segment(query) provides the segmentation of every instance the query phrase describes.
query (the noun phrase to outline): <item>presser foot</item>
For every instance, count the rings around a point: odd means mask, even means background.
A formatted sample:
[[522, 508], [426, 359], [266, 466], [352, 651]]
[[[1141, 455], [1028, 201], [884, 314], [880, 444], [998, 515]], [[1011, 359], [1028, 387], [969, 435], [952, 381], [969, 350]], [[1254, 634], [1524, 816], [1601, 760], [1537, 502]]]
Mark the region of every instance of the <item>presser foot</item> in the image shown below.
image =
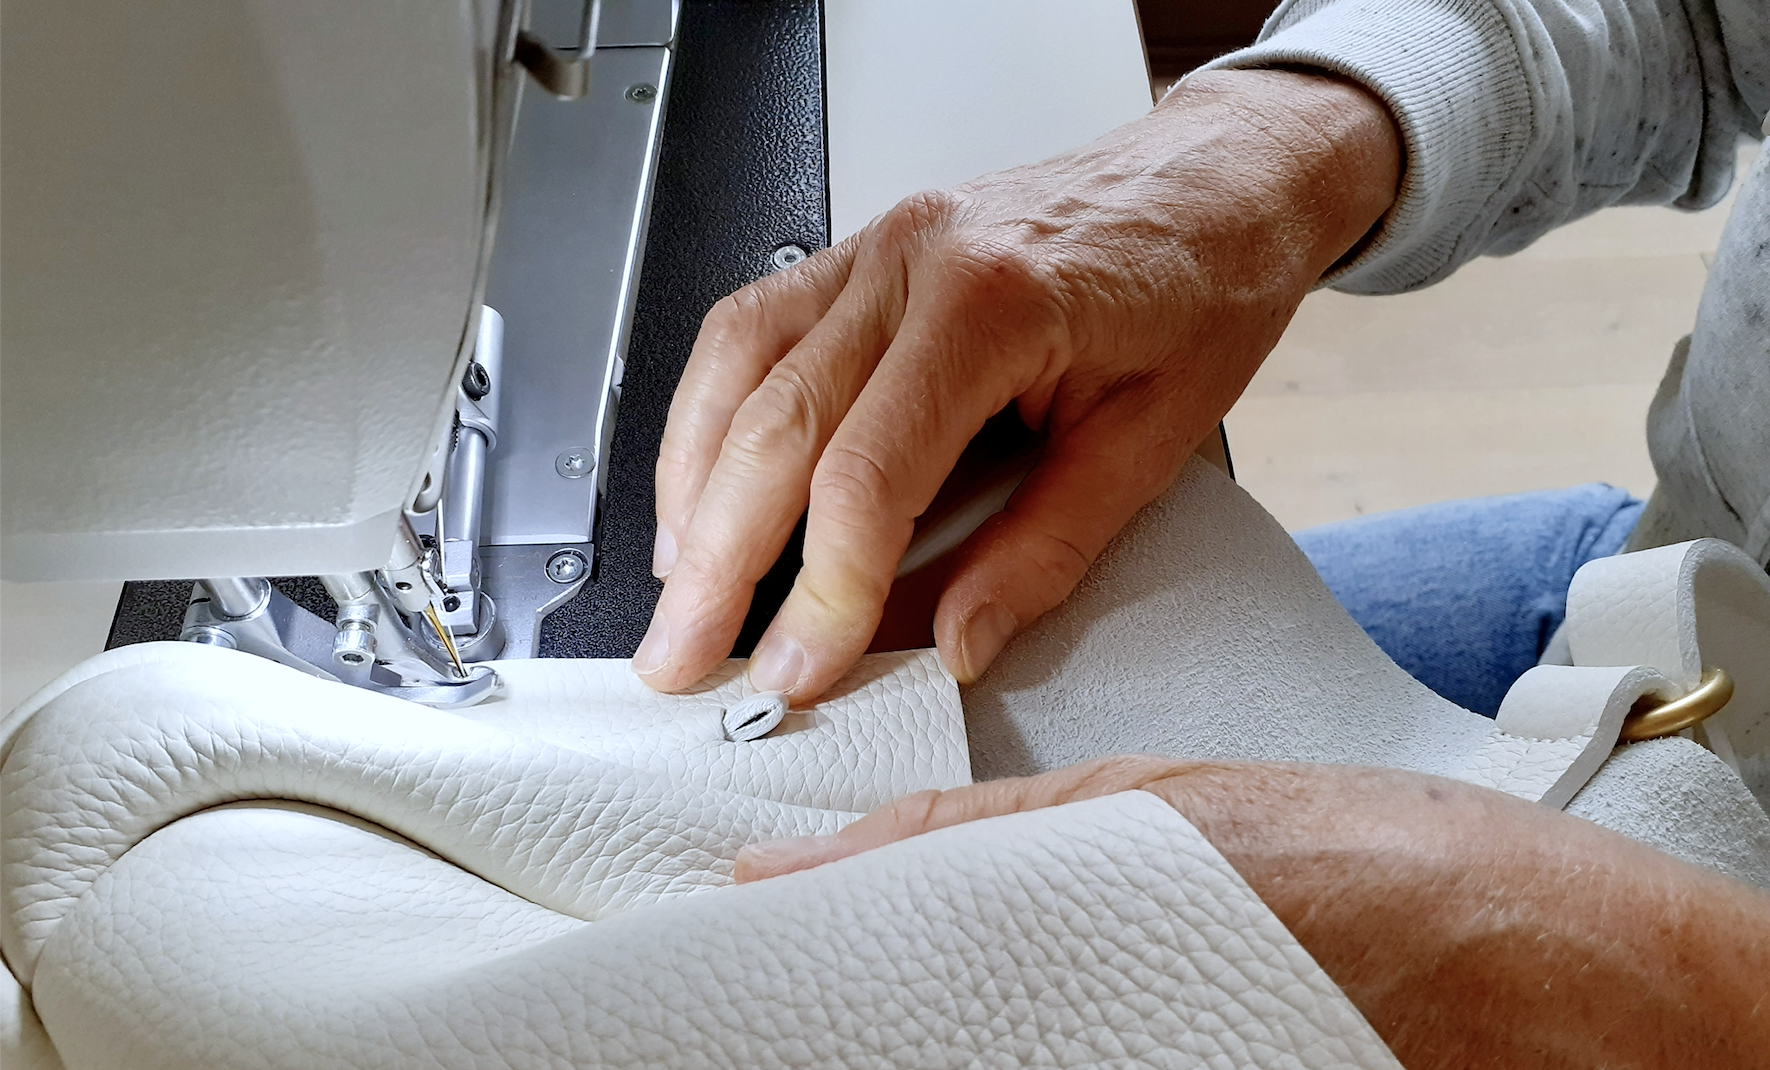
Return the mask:
[[[488, 664], [457, 665], [414, 633], [375, 584], [351, 583], [353, 597], [340, 602], [336, 627], [298, 605], [262, 578], [198, 580], [186, 612], [180, 639], [251, 653], [315, 676], [437, 708], [462, 708], [480, 702], [497, 690], [501, 679]], [[328, 590], [344, 594], [343, 584], [328, 583]], [[356, 581], [356, 577], [325, 577], [329, 580]]]

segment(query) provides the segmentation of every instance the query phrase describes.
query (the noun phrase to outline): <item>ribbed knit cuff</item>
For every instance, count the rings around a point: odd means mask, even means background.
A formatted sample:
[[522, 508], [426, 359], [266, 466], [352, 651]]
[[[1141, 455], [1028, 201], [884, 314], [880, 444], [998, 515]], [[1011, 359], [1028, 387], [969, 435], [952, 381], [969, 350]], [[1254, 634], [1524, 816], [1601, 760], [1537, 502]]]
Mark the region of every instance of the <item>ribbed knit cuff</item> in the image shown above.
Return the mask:
[[1527, 162], [1541, 150], [1536, 135], [1539, 91], [1527, 76], [1519, 50], [1533, 35], [1502, 0], [1290, 0], [1271, 16], [1257, 44], [1213, 61], [1201, 70], [1245, 69], [1277, 66], [1319, 68], [1365, 85], [1391, 108], [1405, 139], [1406, 162], [1399, 197], [1374, 230], [1323, 279], [1324, 284], [1352, 293], [1393, 293], [1434, 283], [1480, 252]]

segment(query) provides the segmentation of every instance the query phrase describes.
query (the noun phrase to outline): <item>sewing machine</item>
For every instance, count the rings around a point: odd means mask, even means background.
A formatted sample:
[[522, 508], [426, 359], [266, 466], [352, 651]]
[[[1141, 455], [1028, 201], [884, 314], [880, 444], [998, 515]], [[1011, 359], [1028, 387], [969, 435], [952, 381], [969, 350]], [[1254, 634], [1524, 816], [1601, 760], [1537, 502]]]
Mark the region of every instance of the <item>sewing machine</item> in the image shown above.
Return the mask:
[[[659, 586], [650, 575], [652, 464], [672, 390], [706, 307], [748, 281], [796, 263], [913, 190], [1040, 157], [1136, 116], [1149, 101], [1131, 4], [1023, 6], [666, 0], [464, 0], [454, 5], [263, 2], [220, 5], [9, 4], [5, 45], [4, 569], [7, 580], [126, 579], [108, 645], [172, 638], [250, 651], [313, 674], [439, 706], [472, 704], [496, 686], [491, 661], [534, 656], [628, 656], [642, 634]], [[792, 583], [793, 548], [762, 585], [737, 653], [744, 653]], [[71, 77], [68, 55], [106, 76]]]
[[[735, 667], [697, 695], [656, 695], [619, 664], [516, 659], [630, 655], [651, 614], [652, 467], [670, 397], [706, 307], [850, 232], [905, 194], [1063, 150], [1142, 112], [1150, 103], [1130, 0], [546, 0], [170, 0], [14, 1], [5, 9], [0, 476], [7, 580], [126, 579], [109, 644], [185, 639], [90, 660], [8, 715], [0, 1037], [7, 1066], [614, 1064], [1006, 1062], [1044, 1052], [1083, 1065], [1147, 1051], [1153, 1058], [1394, 1064], [1380, 1037], [1229, 863], [1174, 809], [1141, 790], [952, 829], [780, 881], [723, 890], [740, 844], [837, 830], [858, 812], [973, 776], [958, 688], [929, 651], [890, 656], [790, 732], [739, 744], [727, 715], [753, 699]], [[1635, 758], [1646, 794], [1609, 760], [1622, 717], [1611, 687], [1646, 678], [1632, 651], [1567, 671], [1604, 684], [1579, 716], [1542, 701], [1547, 727], [1487, 722], [1432, 695], [1366, 642], [1271, 516], [1203, 465], [1190, 469], [1195, 503], [1141, 529], [1146, 548], [1108, 565], [1118, 592], [1062, 611], [983, 709], [1045, 709], [1072, 727], [1038, 742], [1050, 767], [1107, 751], [1081, 696], [1122, 693], [1132, 665], [1180, 740], [1236, 746], [1236, 756], [1397, 766], [1470, 779], [1584, 814], [1673, 849], [1693, 841], [1744, 871], [1753, 800], [1725, 767], [1682, 739]], [[759, 592], [741, 653], [791, 582], [790, 551]], [[1219, 658], [1175, 657], [1170, 637], [1260, 654], [1235, 673]], [[503, 678], [502, 701], [450, 716], [315, 678], [449, 708], [482, 700]], [[963, 536], [951, 508], [907, 560]], [[1695, 606], [1695, 580], [1631, 604]], [[1705, 648], [1745, 670], [1752, 662], [1704, 633]], [[1274, 659], [1273, 634], [1317, 639]], [[998, 712], [982, 731], [1017, 733]]]

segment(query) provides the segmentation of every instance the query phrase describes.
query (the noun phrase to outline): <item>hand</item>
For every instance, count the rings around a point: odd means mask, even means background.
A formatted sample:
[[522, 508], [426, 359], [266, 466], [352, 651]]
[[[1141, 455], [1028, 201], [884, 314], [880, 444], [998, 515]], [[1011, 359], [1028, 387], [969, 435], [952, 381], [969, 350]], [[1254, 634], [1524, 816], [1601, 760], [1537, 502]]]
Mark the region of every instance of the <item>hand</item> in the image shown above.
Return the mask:
[[1040, 460], [1005, 508], [962, 545], [935, 614], [934, 633], [946, 665], [964, 683], [976, 679], [1012, 634], [1061, 601], [1114, 534], [1165, 487], [1238, 396], [1318, 277], [1369, 229], [1394, 198], [1400, 166], [1399, 139], [1387, 110], [1361, 88], [1329, 77], [1273, 70], [1199, 75], [1148, 115], [1071, 154], [907, 200], [845, 242], [726, 298], [708, 314], [674, 399], [657, 466], [658, 532], [653, 571], [668, 580], [633, 667], [655, 689], [691, 686], [731, 651], [757, 581], [776, 559], [801, 513], [809, 507], [803, 564], [793, 590], [757, 647], [750, 670], [754, 686], [808, 701], [837, 680], [867, 647], [914, 524], [985, 419], [1009, 406], [1047, 438]]
[[1268, 763], [1191, 762], [1149, 757], [1100, 759], [1040, 776], [908, 796], [851, 824], [835, 835], [752, 845], [737, 856], [740, 883], [780, 875], [958, 823], [1129, 790], [1148, 790], [1171, 804], [1214, 845], [1342, 989], [1409, 1070], [1470, 1067], [1646, 1066], [1711, 1070], [1760, 1067], [1770, 1047], [1770, 896], [1676, 860], [1578, 818], [1456, 781], [1388, 770]]

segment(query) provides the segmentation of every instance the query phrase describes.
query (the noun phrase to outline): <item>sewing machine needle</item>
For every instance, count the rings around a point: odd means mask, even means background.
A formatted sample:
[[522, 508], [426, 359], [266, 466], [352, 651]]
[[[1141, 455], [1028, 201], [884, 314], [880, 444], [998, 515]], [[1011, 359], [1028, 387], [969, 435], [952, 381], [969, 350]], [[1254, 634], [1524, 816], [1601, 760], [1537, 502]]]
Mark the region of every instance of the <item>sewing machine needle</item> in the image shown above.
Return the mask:
[[425, 607], [425, 616], [441, 641], [450, 657], [457, 675], [463, 679], [467, 679], [468, 675], [451, 636], [442, 623], [433, 603]]

